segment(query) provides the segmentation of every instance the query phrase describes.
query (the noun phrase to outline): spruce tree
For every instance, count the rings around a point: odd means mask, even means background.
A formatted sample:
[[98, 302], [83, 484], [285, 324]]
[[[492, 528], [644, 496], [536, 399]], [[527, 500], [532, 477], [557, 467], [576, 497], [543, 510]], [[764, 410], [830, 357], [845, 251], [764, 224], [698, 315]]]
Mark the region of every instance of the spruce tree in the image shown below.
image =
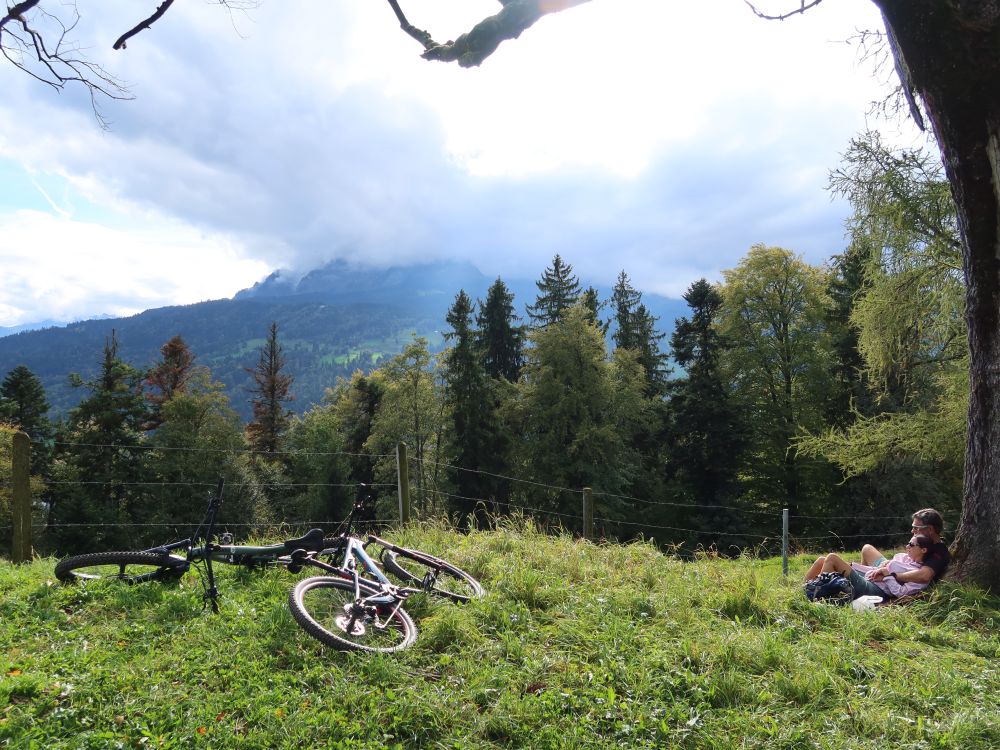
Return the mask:
[[635, 322], [636, 311], [641, 301], [641, 293], [632, 286], [626, 272], [622, 270], [613, 289], [611, 302], [613, 310], [613, 321], [615, 325], [615, 331], [612, 337], [617, 348], [639, 350], [640, 341]]
[[445, 319], [452, 330], [445, 336], [453, 344], [444, 357], [446, 390], [445, 399], [450, 414], [451, 428], [449, 437], [451, 462], [458, 467], [450, 469], [452, 483], [457, 497], [449, 498], [449, 508], [466, 516], [474, 510], [478, 500], [484, 499], [484, 481], [478, 470], [488, 454], [492, 399], [488, 379], [476, 350], [472, 326], [473, 304], [463, 289], [457, 296]]
[[572, 266], [563, 262], [559, 254], [555, 254], [551, 267], [545, 269], [541, 279], [535, 283], [539, 291], [535, 304], [528, 306], [526, 310], [534, 328], [544, 328], [563, 319], [566, 312], [579, 301], [581, 290], [579, 280], [573, 273]]
[[510, 382], [516, 382], [522, 368], [525, 332], [514, 312], [513, 294], [499, 276], [489, 289], [485, 303], [480, 303], [476, 323], [478, 329], [475, 333], [476, 348], [479, 352], [486, 374], [492, 378], [502, 378]]
[[612, 338], [617, 348], [635, 351], [646, 374], [647, 388], [647, 395], [654, 397], [662, 396], [666, 391], [670, 369], [667, 365], [667, 355], [660, 351], [660, 342], [665, 338], [665, 334], [659, 333], [656, 328], [657, 318], [651, 314], [643, 303], [641, 293], [632, 286], [626, 273], [621, 271], [613, 291], [611, 303], [613, 308], [615, 329]]
[[611, 320], [605, 321], [601, 321], [600, 316], [602, 311], [606, 306], [608, 302], [600, 300], [599, 293], [595, 287], [589, 286], [580, 296], [579, 301], [584, 308], [587, 314], [587, 319], [601, 331], [602, 335], [606, 335], [611, 324]]
[[278, 328], [276, 322], [272, 322], [267, 338], [259, 353], [258, 364], [253, 368], [246, 368], [254, 383], [250, 390], [253, 395], [252, 402], [254, 419], [247, 427], [247, 437], [255, 451], [271, 456], [280, 451], [283, 437], [290, 424], [291, 412], [284, 404], [294, 398], [289, 390], [295, 378], [283, 372], [286, 364], [282, 348], [278, 340]]
[[19, 365], [10, 371], [0, 386], [0, 420], [9, 422], [27, 434], [32, 441], [31, 454], [31, 474], [43, 473], [51, 455], [52, 426], [47, 416], [49, 407], [44, 388], [38, 378], [25, 365]]
[[[134, 523], [148, 517], [151, 507], [161, 500], [149, 495], [141, 483], [146, 479], [145, 453], [142, 449], [144, 423], [149, 416], [141, 388], [144, 374], [121, 359], [118, 352], [119, 344], [116, 331], [105, 342], [96, 379], [86, 381], [77, 375], [71, 375], [71, 385], [87, 389], [89, 393], [70, 414], [61, 442], [61, 454], [52, 469], [59, 483], [54, 485], [51, 507], [50, 521], [59, 551], [66, 552], [110, 548], [129, 549], [137, 542]], [[79, 524], [99, 524], [92, 527]]]
[[[737, 493], [737, 478], [745, 436], [738, 408], [731, 402], [719, 368], [723, 342], [714, 322], [723, 303], [722, 295], [703, 278], [692, 284], [683, 296], [691, 309], [690, 317], [677, 319], [671, 343], [674, 360], [686, 371], [686, 376], [677, 383], [670, 400], [671, 423], [668, 432], [669, 459], [668, 474], [683, 497], [688, 498], [696, 508], [694, 524], [706, 531], [731, 530], [736, 519], [731, 514], [708, 506], [731, 505]], [[715, 539], [703, 536], [695, 541], [707, 546]]]

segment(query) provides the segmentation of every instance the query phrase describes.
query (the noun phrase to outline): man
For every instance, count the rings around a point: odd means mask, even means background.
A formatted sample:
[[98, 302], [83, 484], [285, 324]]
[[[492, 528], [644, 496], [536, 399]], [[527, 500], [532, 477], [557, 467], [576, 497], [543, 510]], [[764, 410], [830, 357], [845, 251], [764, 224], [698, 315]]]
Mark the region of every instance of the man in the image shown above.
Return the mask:
[[[916, 511], [912, 517], [911, 531], [913, 535], [924, 535], [930, 538], [932, 542], [924, 557], [922, 566], [916, 570], [891, 574], [899, 584], [912, 583], [929, 584], [938, 579], [944, 572], [950, 560], [950, 556], [947, 546], [940, 540], [943, 529], [943, 520], [939, 511], [929, 508]], [[850, 580], [854, 588], [855, 598], [866, 595], [885, 596], [885, 592], [873, 582], [882, 580], [885, 576], [880, 570], [873, 571], [873, 580], [868, 580], [835, 552], [817, 558], [805, 576], [806, 581], [814, 579], [822, 572], [834, 571], [840, 573]], [[886, 557], [874, 546], [866, 544], [862, 550], [862, 563], [877, 569], [886, 561]]]

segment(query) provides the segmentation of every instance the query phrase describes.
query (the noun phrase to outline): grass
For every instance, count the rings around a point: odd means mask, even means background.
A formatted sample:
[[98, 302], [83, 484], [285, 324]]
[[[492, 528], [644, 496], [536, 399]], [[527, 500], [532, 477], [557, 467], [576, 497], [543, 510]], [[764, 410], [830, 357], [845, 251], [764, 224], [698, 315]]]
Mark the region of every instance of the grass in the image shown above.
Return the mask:
[[200, 582], [193, 575], [173, 584], [63, 586], [53, 580], [53, 559], [17, 567], [0, 562], [0, 746], [21, 749], [192, 748], [719, 748], [981, 749], [1000, 747], [1000, 599], [943, 584], [928, 601], [862, 613], [806, 602], [796, 582], [807, 561], [797, 559], [788, 582], [781, 577], [780, 560], [676, 560], [645, 544], [603, 545], [538, 534], [526, 526], [462, 536], [432, 525], [389, 535], [394, 540], [440, 554], [476, 575], [488, 589], [487, 598], [462, 606], [415, 597], [408, 605], [421, 630], [415, 647], [392, 657], [342, 653], [323, 647], [295, 626], [284, 601], [295, 577], [281, 569], [250, 573], [221, 566], [222, 616], [202, 612]]

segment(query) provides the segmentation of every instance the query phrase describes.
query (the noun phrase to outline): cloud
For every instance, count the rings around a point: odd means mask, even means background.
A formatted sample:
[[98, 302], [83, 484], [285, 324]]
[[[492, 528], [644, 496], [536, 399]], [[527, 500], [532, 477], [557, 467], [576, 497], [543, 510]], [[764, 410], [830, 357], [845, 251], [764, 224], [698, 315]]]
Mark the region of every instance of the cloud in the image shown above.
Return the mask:
[[0, 289], [0, 325], [13, 325], [24, 322], [25, 302], [33, 314], [28, 320], [48, 319], [69, 321], [99, 314], [130, 315], [151, 307], [189, 303], [228, 296], [231, 283], [248, 286], [267, 272], [267, 265], [252, 259], [241, 259], [225, 237], [211, 236], [164, 221], [150, 228], [126, 227], [109, 228], [99, 224], [58, 217], [38, 211], [21, 211], [0, 215], [0, 223], [5, 228], [0, 236], [0, 253], [4, 266], [4, 279]]
[[[624, 0], [591, 3], [545, 19], [474, 71], [425, 62], [382, 4], [333, 0], [308, 6], [265, 3], [250, 16], [229, 16], [210, 4], [179, 4], [121, 53], [110, 53], [110, 42], [134, 21], [108, 9], [81, 9], [98, 56], [131, 83], [139, 99], [105, 107], [114, 129], [99, 131], [81, 94], [56, 95], [6, 70], [14, 84], [0, 106], [0, 156], [38, 178], [58, 206], [66, 207], [51, 185], [62, 182], [82, 205], [64, 219], [19, 215], [9, 196], [0, 200], [4, 235], [31, 230], [45, 236], [46, 263], [30, 264], [2, 284], [5, 301], [23, 316], [51, 317], [45, 283], [60, 286], [60, 299], [96, 313], [159, 304], [165, 291], [183, 298], [227, 295], [248, 284], [247, 273], [282, 267], [303, 271], [336, 257], [381, 264], [445, 257], [470, 259], [488, 273], [536, 277], [557, 251], [587, 277], [607, 284], [623, 266], [642, 288], [678, 295], [693, 279], [734, 265], [754, 241], [785, 245], [818, 263], [840, 249], [845, 205], [830, 202], [823, 184], [850, 136], [864, 127], [864, 104], [875, 87], [838, 39], [878, 18], [867, 2], [845, 0], [830, 12], [823, 6], [799, 21], [767, 25], [744, 10]], [[456, 35], [495, 3], [442, 2], [415, 6], [413, 22]], [[185, 279], [162, 270], [171, 253], [203, 253], [213, 261]], [[5, 266], [24, 257], [6, 240], [0, 248]], [[79, 266], [65, 260], [73, 251], [92, 260]], [[453, 13], [467, 13], [467, 20], [446, 27]], [[118, 297], [101, 276], [117, 278]], [[33, 278], [43, 270], [54, 277], [47, 283]], [[131, 249], [145, 258], [123, 263]]]

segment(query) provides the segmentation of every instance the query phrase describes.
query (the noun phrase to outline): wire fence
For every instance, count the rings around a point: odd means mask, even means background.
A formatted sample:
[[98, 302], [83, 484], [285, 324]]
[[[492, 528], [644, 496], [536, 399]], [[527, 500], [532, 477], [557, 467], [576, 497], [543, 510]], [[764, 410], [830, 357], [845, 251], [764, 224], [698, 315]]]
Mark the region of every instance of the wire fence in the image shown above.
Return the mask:
[[[783, 508], [748, 504], [694, 504], [673, 498], [645, 497], [609, 491], [567, 487], [530, 478], [449, 463], [422, 456], [412, 456], [402, 461], [414, 469], [405, 489], [399, 481], [358, 481], [353, 477], [330, 477], [327, 481], [298, 477], [283, 481], [265, 478], [231, 484], [240, 513], [257, 512], [250, 500], [269, 506], [256, 517], [221, 519], [219, 527], [247, 535], [331, 528], [339, 524], [360, 488], [378, 498], [376, 515], [360, 520], [360, 528], [382, 528], [400, 521], [404, 490], [416, 500], [414, 504], [422, 519], [430, 516], [473, 517], [476, 524], [492, 524], [507, 516], [526, 517], [546, 528], [567, 530], [597, 539], [615, 540], [650, 539], [682, 556], [696, 556], [707, 551], [728, 555], [751, 551], [777, 554], [782, 544], [795, 550], [846, 548], [863, 539], [884, 543], [907, 536], [909, 515], [818, 515], [790, 513], [783, 519]], [[97, 532], [133, 539], [147, 539], [162, 530], [179, 536], [198, 525], [206, 493], [216, 486], [213, 480], [181, 477], [119, 481], [83, 477], [61, 478], [49, 477], [32, 494], [31, 533], [55, 549], [66, 538]], [[266, 455], [250, 449], [56, 442], [61, 454], [93, 451], [204, 455], [221, 465], [237, 456], [256, 458]], [[60, 514], [66, 496], [102, 488], [110, 497], [131, 498], [132, 508], [116, 508], [112, 518]], [[399, 454], [288, 450], [268, 453], [266, 458], [283, 460], [329, 458], [360, 459], [370, 464], [399, 462]], [[490, 494], [468, 494], [454, 489], [469, 475], [499, 488]], [[302, 498], [309, 493], [317, 504], [327, 499], [326, 513], [310, 515]], [[186, 498], [186, 515], [161, 517], [176, 510], [169, 505], [182, 495]], [[9, 539], [16, 523], [0, 516], [0, 540]], [[15, 481], [0, 481], [0, 491], [10, 495]], [[396, 494], [400, 499], [399, 513], [392, 512]], [[145, 507], [134, 499], [145, 497]]]

